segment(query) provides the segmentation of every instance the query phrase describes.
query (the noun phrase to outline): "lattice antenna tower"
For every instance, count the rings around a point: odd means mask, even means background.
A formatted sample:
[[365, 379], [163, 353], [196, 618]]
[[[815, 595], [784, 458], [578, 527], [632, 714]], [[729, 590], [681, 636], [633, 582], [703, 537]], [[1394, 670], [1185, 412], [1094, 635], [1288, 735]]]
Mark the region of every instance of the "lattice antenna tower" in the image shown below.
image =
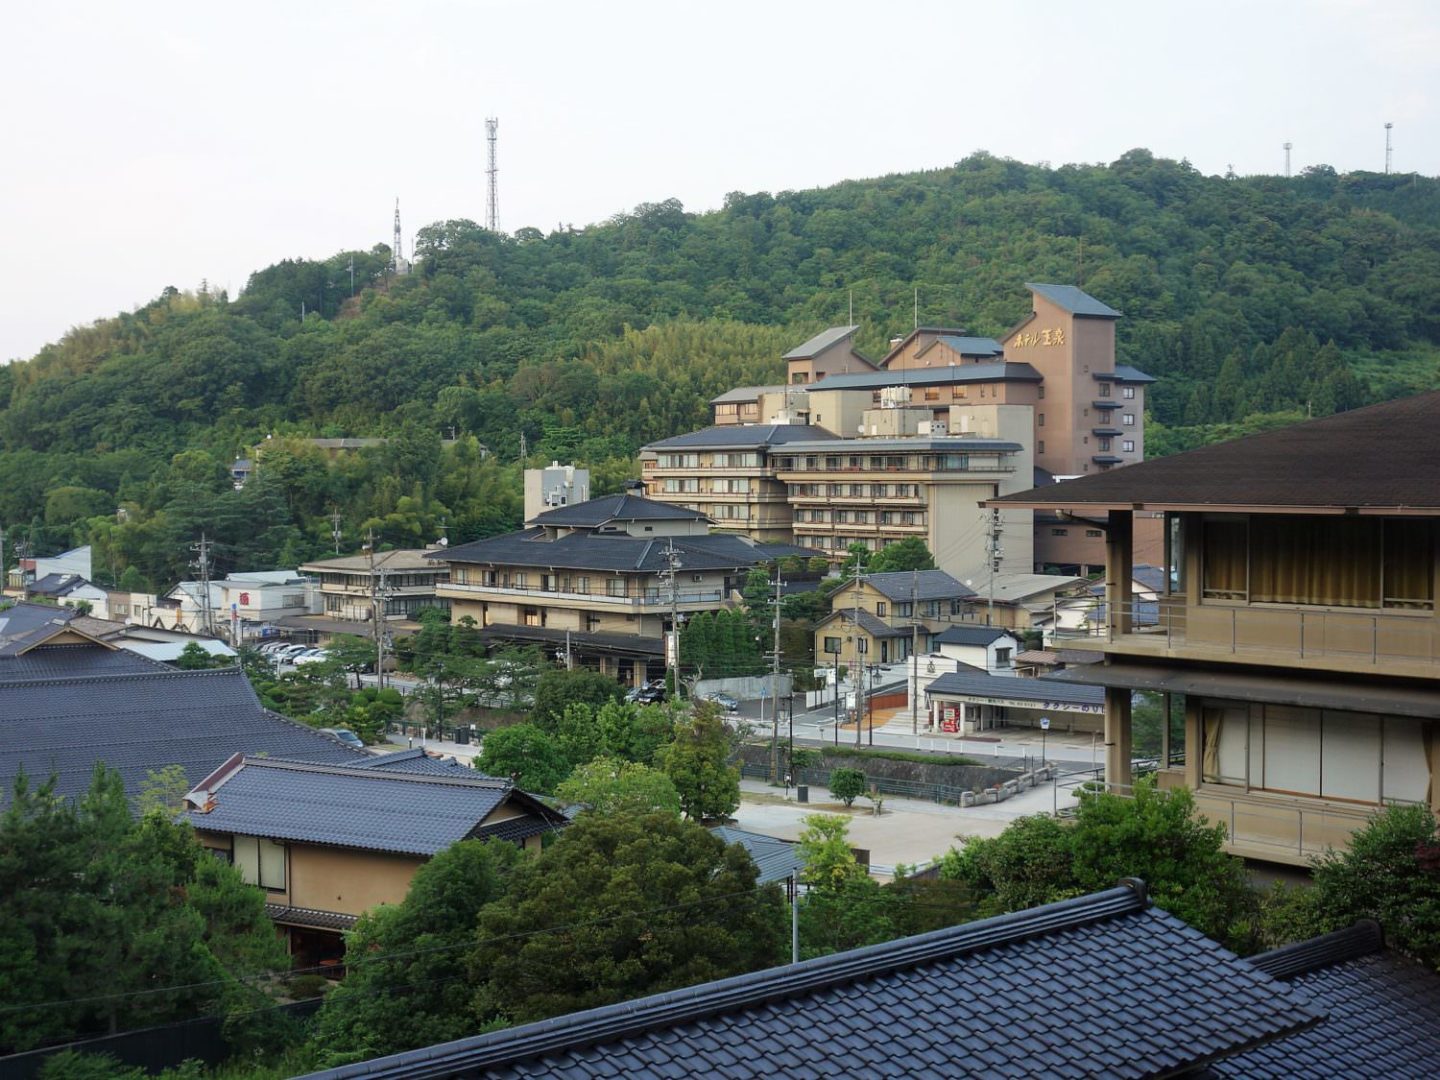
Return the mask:
[[497, 140], [498, 134], [498, 118], [487, 118], [485, 122], [488, 147], [487, 188], [487, 208], [486, 227], [492, 231], [499, 231], [498, 196]]
[[1285, 156], [1285, 178], [1291, 178], [1291, 153], [1293, 146], [1293, 142], [1287, 141], [1283, 145]]
[[402, 265], [403, 259], [401, 251], [402, 247], [402, 233], [399, 200], [397, 195], [395, 203], [392, 254], [392, 271], [397, 274], [403, 273]]

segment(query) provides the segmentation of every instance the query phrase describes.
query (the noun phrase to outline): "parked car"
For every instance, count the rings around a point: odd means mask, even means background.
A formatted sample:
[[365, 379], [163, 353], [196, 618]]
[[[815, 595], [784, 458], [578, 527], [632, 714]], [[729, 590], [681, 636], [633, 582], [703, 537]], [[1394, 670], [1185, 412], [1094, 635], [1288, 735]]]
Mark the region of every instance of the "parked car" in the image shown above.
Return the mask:
[[321, 728], [320, 731], [333, 737], [353, 748], [363, 750], [365, 746], [364, 742], [351, 730], [338, 728]]
[[739, 703], [737, 699], [725, 692], [716, 692], [705, 695], [705, 700], [713, 702], [718, 705], [727, 713], [735, 713], [739, 711]]
[[634, 687], [625, 694], [624, 700], [631, 703], [648, 704], [662, 703], [665, 699], [665, 685], [663, 680], [656, 680], [639, 687]]
[[305, 650], [294, 657], [291, 662], [297, 665], [320, 662], [328, 659], [329, 655], [326, 650], [318, 648], [313, 648]]

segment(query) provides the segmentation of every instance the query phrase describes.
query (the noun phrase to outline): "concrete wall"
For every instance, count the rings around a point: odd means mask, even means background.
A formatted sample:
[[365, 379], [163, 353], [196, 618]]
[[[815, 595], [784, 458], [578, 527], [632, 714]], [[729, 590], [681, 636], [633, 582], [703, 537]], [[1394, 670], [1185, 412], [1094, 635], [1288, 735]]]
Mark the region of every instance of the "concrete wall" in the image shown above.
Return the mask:
[[[697, 682], [694, 688], [694, 696], [701, 697], [716, 693], [726, 693], [742, 701], [756, 700], [762, 697], [771, 698], [773, 683], [771, 675], [746, 677], [711, 679], [704, 679]], [[778, 677], [780, 696], [788, 696], [792, 691], [793, 680], [791, 675], [783, 674]]]

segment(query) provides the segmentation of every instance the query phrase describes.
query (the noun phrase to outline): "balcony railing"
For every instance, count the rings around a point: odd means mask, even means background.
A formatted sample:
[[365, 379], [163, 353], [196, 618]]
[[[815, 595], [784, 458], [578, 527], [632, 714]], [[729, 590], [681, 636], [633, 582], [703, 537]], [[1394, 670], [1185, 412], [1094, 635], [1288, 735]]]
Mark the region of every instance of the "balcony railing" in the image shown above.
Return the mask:
[[1172, 597], [1152, 601], [1132, 600], [1121, 602], [1113, 614], [1103, 601], [1056, 607], [1060, 638], [1092, 638], [1142, 652], [1163, 648], [1232, 655], [1265, 662], [1267, 654], [1302, 661], [1343, 661], [1347, 666], [1434, 665], [1440, 675], [1440, 635], [1433, 612], [1419, 611], [1411, 614], [1234, 605], [1187, 605]]
[[[446, 590], [497, 597], [512, 597], [533, 600], [545, 598], [555, 601], [568, 601], [580, 603], [594, 603], [618, 606], [663, 607], [672, 603], [669, 589], [660, 588], [619, 595], [604, 593], [553, 590], [536, 587], [519, 587], [511, 585], [489, 585], [471, 582], [452, 582], [439, 587]], [[677, 591], [676, 602], [679, 606], [720, 603], [726, 599], [725, 590], [718, 588], [706, 589], [682, 589]]]

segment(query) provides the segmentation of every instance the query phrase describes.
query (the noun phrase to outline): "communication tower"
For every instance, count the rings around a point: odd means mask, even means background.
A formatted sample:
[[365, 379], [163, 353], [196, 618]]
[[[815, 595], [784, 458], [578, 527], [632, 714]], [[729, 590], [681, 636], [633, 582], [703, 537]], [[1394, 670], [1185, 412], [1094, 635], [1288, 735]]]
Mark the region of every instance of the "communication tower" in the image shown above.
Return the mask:
[[1285, 155], [1285, 175], [1287, 179], [1291, 177], [1291, 151], [1293, 146], [1293, 142], [1287, 141], [1283, 144]]
[[1391, 133], [1393, 126], [1393, 122], [1387, 122], [1384, 124], [1385, 132], [1385, 174], [1390, 174], [1392, 167], [1392, 150]]
[[497, 152], [498, 118], [487, 118], [485, 122], [488, 146], [487, 189], [487, 212], [486, 227], [493, 232], [499, 230], [497, 170]]

